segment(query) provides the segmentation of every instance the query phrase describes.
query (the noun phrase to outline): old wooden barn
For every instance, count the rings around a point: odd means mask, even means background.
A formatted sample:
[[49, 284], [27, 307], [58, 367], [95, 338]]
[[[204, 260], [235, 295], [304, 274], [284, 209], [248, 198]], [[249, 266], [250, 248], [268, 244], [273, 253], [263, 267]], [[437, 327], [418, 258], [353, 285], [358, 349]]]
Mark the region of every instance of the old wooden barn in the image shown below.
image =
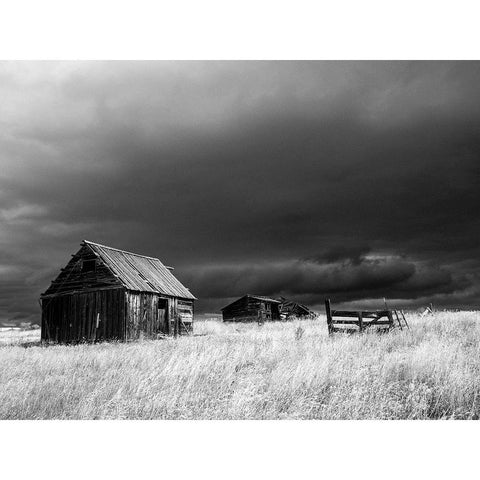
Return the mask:
[[65, 343], [87, 341], [116, 340], [124, 341], [142, 338], [157, 338], [164, 335], [174, 335], [191, 332], [193, 328], [193, 309], [195, 297], [180, 282], [171, 272], [172, 268], [166, 266], [158, 259], [113, 248], [87, 241], [82, 241], [80, 249], [72, 258], [47, 290], [41, 296], [42, 315], [41, 340]]
[[247, 294], [221, 309], [222, 313], [223, 321], [242, 322], [256, 321], [262, 323], [266, 321], [280, 320], [280, 313], [279, 306], [281, 302], [271, 298], [255, 295]]

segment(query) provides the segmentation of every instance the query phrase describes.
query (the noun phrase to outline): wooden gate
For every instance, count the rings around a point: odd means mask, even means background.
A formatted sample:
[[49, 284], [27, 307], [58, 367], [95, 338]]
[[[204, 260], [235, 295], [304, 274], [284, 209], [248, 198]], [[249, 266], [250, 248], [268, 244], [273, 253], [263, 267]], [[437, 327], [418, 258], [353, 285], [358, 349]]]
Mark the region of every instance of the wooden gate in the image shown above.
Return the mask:
[[330, 300], [326, 298], [325, 305], [327, 319], [328, 333], [330, 334], [338, 332], [349, 333], [362, 332], [373, 327], [378, 331], [388, 331], [394, 327], [394, 319], [392, 310], [378, 310], [368, 311], [364, 310], [360, 311], [336, 310], [331, 309]]

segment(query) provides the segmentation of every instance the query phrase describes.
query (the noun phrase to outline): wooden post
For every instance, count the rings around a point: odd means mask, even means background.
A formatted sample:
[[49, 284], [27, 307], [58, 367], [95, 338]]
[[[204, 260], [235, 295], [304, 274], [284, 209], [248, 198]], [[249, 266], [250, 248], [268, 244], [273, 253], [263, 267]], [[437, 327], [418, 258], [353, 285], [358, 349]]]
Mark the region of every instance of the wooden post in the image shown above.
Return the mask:
[[400, 330], [404, 330], [403, 329], [400, 317], [397, 310], [394, 310], [394, 311], [398, 325], [400, 329]]
[[328, 333], [331, 334], [333, 330], [332, 323], [332, 317], [331, 312], [330, 299], [325, 299], [325, 305], [327, 320]]
[[388, 310], [387, 313], [389, 320], [390, 324], [389, 325], [389, 329], [393, 328], [393, 318], [392, 311]]
[[175, 308], [174, 315], [174, 335], [176, 338], [179, 334], [179, 316], [178, 305], [178, 301], [176, 298], [173, 300], [174, 304], [174, 310]]
[[364, 331], [364, 327], [362, 313], [361, 311], [358, 312], [359, 328], [360, 332], [362, 332]]

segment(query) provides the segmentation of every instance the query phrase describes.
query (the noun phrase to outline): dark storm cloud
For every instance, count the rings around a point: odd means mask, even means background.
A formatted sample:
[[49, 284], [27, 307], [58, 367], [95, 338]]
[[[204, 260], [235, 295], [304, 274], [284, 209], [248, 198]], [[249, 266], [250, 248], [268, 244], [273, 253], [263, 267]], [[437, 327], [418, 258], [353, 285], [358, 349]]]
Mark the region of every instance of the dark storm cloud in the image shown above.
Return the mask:
[[206, 298], [229, 300], [247, 293], [262, 292], [266, 295], [278, 295], [307, 298], [312, 302], [317, 302], [326, 295], [335, 295], [339, 301], [358, 300], [364, 298], [380, 298], [387, 296], [394, 298], [417, 298], [429, 293], [452, 293], [461, 284], [463, 289], [471, 284], [465, 279], [455, 281], [449, 271], [437, 267], [424, 265], [416, 265], [401, 258], [389, 258], [370, 258], [347, 265], [343, 263], [331, 263], [323, 264], [309, 260], [290, 261], [245, 265], [245, 264], [204, 267], [192, 271], [185, 277], [199, 295]]
[[273, 295], [286, 294], [319, 306], [326, 294], [343, 302], [386, 296], [408, 304], [432, 299], [444, 305], [477, 305], [480, 225], [478, 218], [480, 167], [480, 63], [476, 62], [189, 62], [3, 63], [0, 67], [0, 193], [2, 298], [0, 318], [38, 313], [36, 298], [84, 238], [163, 258], [200, 299], [197, 311], [217, 309], [228, 299], [246, 292]]
[[321, 253], [306, 259], [320, 263], [330, 263], [342, 260], [351, 262], [352, 264], [357, 265], [361, 263], [364, 259], [366, 254], [372, 250], [368, 245], [354, 245], [350, 246], [340, 245], [336, 245]]

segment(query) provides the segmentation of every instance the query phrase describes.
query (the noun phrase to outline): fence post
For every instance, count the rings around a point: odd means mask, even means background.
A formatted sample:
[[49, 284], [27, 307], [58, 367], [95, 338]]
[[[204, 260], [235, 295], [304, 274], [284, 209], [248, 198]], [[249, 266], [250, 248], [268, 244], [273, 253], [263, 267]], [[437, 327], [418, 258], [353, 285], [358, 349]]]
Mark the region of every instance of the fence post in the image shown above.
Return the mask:
[[330, 303], [330, 299], [325, 299], [325, 305], [327, 320], [328, 333], [331, 334], [332, 332], [332, 319]]
[[387, 310], [387, 315], [390, 323], [389, 326], [389, 331], [392, 327], [393, 329], [393, 315], [391, 310]]
[[361, 311], [358, 312], [359, 328], [360, 332], [362, 332], [364, 331], [364, 327], [362, 313]]

